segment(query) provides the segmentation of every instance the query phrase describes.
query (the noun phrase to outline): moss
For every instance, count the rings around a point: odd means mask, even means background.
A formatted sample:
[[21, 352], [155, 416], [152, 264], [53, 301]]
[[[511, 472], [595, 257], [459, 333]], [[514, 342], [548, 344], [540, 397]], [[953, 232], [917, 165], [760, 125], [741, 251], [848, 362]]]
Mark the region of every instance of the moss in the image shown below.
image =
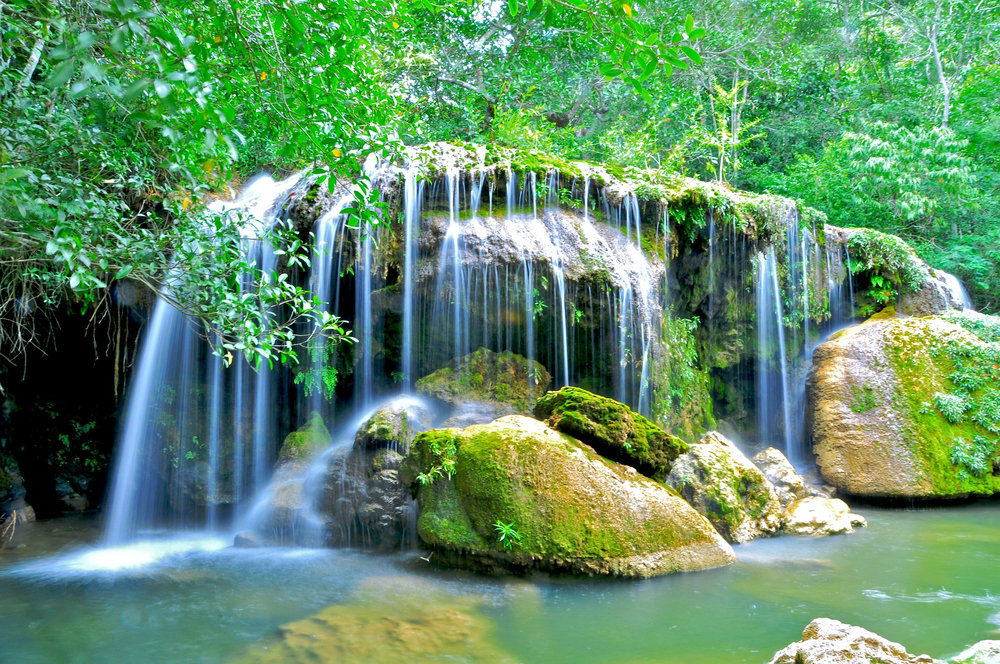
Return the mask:
[[[432, 436], [457, 435], [457, 460], [454, 478], [437, 480], [430, 486], [416, 486], [421, 508], [418, 528], [425, 543], [476, 553], [486, 553], [528, 565], [536, 556], [551, 559], [599, 559], [627, 557], [662, 548], [711, 541], [711, 531], [687, 526], [682, 515], [639, 518], [625, 506], [612, 504], [610, 493], [589, 481], [589, 463], [600, 463], [624, 480], [653, 483], [648, 479], [626, 473], [620, 466], [607, 461], [569, 436], [522, 430], [501, 420], [490, 425], [473, 426], [461, 431], [429, 432], [418, 436], [404, 465], [409, 467], [405, 477], [412, 478], [426, 461]], [[516, 549], [504, 550], [492, 526], [498, 519], [512, 524], [522, 537]], [[667, 491], [658, 484], [655, 490]]]
[[690, 448], [682, 440], [665, 432], [653, 423], [627, 406], [607, 397], [599, 396], [577, 387], [565, 387], [557, 391], [550, 392], [539, 399], [534, 410], [535, 417], [547, 420], [549, 425], [594, 447], [598, 452], [615, 461], [629, 465], [652, 477], [662, 477], [669, 473], [672, 461]]
[[[946, 496], [971, 494], [986, 495], [1000, 492], [1000, 475], [987, 473], [977, 477], [952, 461], [952, 450], [958, 440], [973, 441], [976, 436], [996, 437], [971, 419], [964, 418], [951, 423], [933, 404], [933, 394], [938, 393], [949, 394], [957, 388], [951, 379], [956, 367], [953, 353], [968, 343], [965, 335], [958, 333], [943, 336], [928, 327], [928, 319], [900, 319], [891, 322], [885, 333], [889, 360], [901, 392], [895, 396], [894, 404], [907, 420], [905, 439], [935, 495]], [[974, 399], [982, 395], [980, 390], [968, 395]]]
[[453, 367], [444, 367], [418, 380], [416, 385], [419, 392], [450, 402], [473, 400], [497, 402], [508, 404], [518, 413], [529, 413], [538, 395], [546, 389], [551, 378], [545, 368], [539, 363], [508, 351], [498, 353], [484, 348], [480, 348], [459, 360], [457, 370]]
[[293, 432], [288, 434], [284, 440], [279, 453], [279, 461], [310, 458], [330, 445], [331, 437], [320, 414], [314, 411], [305, 425]]

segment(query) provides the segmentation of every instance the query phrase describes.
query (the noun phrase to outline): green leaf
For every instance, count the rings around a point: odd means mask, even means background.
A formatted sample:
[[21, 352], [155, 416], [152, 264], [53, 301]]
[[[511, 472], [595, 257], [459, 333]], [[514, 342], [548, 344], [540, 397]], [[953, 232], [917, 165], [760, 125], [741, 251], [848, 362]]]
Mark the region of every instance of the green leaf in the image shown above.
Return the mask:
[[703, 61], [702, 58], [698, 52], [692, 48], [688, 46], [683, 45], [679, 47], [683, 53], [693, 62], [696, 64], [702, 64]]
[[704, 28], [698, 27], [691, 30], [687, 31], [689, 40], [695, 40], [703, 38], [707, 36], [707, 32]]
[[518, 4], [517, 0], [508, 0], [508, 6], [511, 17], [516, 17], [518, 10]]
[[74, 73], [76, 65], [76, 57], [71, 57], [58, 65], [46, 81], [46, 85], [52, 88], [59, 88], [66, 84], [70, 79]]
[[32, 174], [30, 170], [22, 168], [10, 168], [0, 171], [0, 183], [15, 179], [26, 177]]
[[123, 279], [129, 275], [133, 269], [133, 265], [125, 265], [118, 270], [115, 275], [115, 279], [119, 280]]
[[692, 15], [688, 14], [685, 19], [684, 28], [685, 28], [684, 32], [691, 33], [694, 28], [694, 19]]

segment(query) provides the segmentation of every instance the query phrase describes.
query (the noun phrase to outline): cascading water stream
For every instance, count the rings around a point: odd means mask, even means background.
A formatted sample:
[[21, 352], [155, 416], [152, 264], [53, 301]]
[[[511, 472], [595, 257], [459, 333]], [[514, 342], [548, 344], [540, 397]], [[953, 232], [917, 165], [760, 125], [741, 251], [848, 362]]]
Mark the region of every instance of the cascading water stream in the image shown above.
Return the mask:
[[[267, 450], [257, 452], [253, 444], [269, 445], [264, 436], [251, 438], [251, 462], [247, 464], [243, 455], [242, 412], [245, 400], [252, 395], [245, 383], [269, 379], [253, 373], [243, 362], [235, 367], [235, 380], [227, 403], [240, 419], [231, 419], [232, 465], [224, 469], [221, 441], [224, 381], [218, 366], [219, 360], [196, 335], [191, 323], [165, 300], [157, 298], [129, 392], [109, 486], [109, 498], [104, 539], [108, 544], [122, 544], [143, 530], [159, 526], [163, 513], [184, 513], [190, 491], [204, 485], [204, 492], [217, 498], [223, 494], [221, 476], [231, 472], [233, 501], [243, 498], [244, 468], [248, 465], [253, 470], [256, 458], [266, 458]], [[244, 247], [257, 254], [248, 261], [265, 269], [268, 261], [261, 261], [261, 243], [248, 240], [261, 234], [274, 221], [274, 211], [299, 181], [298, 174], [278, 183], [268, 177], [257, 178], [233, 203], [218, 202], [210, 208], [215, 214], [244, 211]], [[204, 357], [213, 391], [204, 410], [194, 399], [198, 393], [193, 387], [197, 357]], [[199, 457], [201, 440], [207, 440], [204, 475], [184, 475], [177, 470], [181, 463]], [[217, 506], [205, 511], [204, 525], [219, 525]], [[274, 404], [257, 401], [255, 408], [272, 409]], [[164, 486], [163, 474], [172, 475], [173, 485]], [[254, 491], [257, 478], [252, 476], [246, 491]], [[254, 421], [264, 421], [264, 416], [255, 416]]]

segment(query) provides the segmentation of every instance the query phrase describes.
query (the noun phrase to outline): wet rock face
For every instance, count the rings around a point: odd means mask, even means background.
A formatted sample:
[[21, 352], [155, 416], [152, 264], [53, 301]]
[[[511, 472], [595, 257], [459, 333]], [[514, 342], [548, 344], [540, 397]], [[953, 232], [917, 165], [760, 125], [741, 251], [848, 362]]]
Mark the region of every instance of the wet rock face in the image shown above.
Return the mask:
[[900, 313], [913, 316], [925, 316], [943, 313], [955, 309], [962, 309], [964, 305], [961, 292], [957, 292], [947, 274], [936, 270], [931, 270], [932, 276], [916, 292], [903, 289], [898, 298], [897, 309]]
[[901, 645], [864, 629], [827, 618], [817, 618], [808, 625], [803, 632], [801, 641], [790, 645], [775, 654], [769, 664], [852, 664], [858, 662], [878, 662], [882, 664], [933, 664], [937, 661], [926, 655], [912, 655]]
[[549, 426], [593, 447], [597, 452], [614, 461], [631, 466], [648, 476], [661, 479], [670, 473], [672, 463], [689, 448], [687, 443], [667, 433], [646, 418], [618, 401], [597, 395], [576, 387], [565, 387], [557, 391], [549, 392], [539, 399], [534, 409], [535, 417], [546, 422]]
[[757, 537], [776, 534], [781, 528], [781, 502], [777, 490], [765, 476], [733, 443], [716, 432], [710, 432], [675, 461], [666, 483], [673, 488], [700, 513], [706, 516], [715, 528], [730, 542], [740, 543], [749, 541]]
[[[422, 541], [435, 550], [435, 560], [482, 569], [544, 570], [630, 577], [641, 577], [724, 565], [734, 560], [732, 549], [715, 531], [709, 522], [669, 489], [627, 467], [601, 458], [589, 447], [530, 418], [515, 415], [463, 429], [436, 429], [418, 436], [401, 470], [401, 478], [416, 493], [421, 509], [417, 528]], [[501, 541], [505, 529], [516, 532]]]
[[[997, 325], [999, 318], [968, 312], [921, 318], [897, 318], [889, 311], [841, 332], [817, 348], [807, 387], [808, 415], [817, 463], [824, 480], [846, 494], [875, 497], [952, 497], [995, 494], [1000, 488], [996, 427], [1000, 413], [991, 407], [995, 384], [985, 379], [993, 369], [994, 342], [988, 342], [970, 330], [988, 330]], [[945, 413], [953, 403], [956, 411]]]
[[325, 476], [321, 511], [328, 528], [328, 544], [336, 546], [349, 545], [378, 550], [398, 549], [409, 542], [415, 507], [409, 490], [399, 479], [399, 468], [415, 436], [431, 426], [431, 412], [422, 402], [402, 397], [377, 410], [358, 430], [351, 450], [347, 454], [332, 458]]
[[551, 381], [551, 377], [546, 368], [536, 361], [527, 359], [510, 351], [494, 352], [483, 347], [457, 360], [456, 366], [446, 366], [418, 380], [416, 386], [420, 393], [436, 398], [454, 406], [459, 406], [468, 401], [476, 401], [496, 405], [501, 414], [516, 413], [529, 413], [539, 395], [543, 393]]
[[[0, 453], [0, 526], [7, 526], [10, 520], [15, 520], [18, 524], [36, 520], [33, 508], [25, 500], [26, 492], [17, 463], [11, 458]], [[0, 527], [0, 535], [4, 531]], [[0, 539], [0, 544], [4, 540]]]

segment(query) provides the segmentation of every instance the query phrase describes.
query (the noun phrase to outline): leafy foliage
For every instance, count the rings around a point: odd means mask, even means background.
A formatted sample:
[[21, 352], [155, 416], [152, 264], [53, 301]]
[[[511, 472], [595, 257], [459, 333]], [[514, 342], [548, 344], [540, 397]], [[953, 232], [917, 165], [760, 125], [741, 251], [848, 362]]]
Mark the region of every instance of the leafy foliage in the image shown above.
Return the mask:
[[520, 533], [515, 529], [515, 522], [505, 523], [499, 519], [493, 524], [498, 534], [498, 541], [505, 549], [510, 550], [516, 545], [520, 544], [522, 538]]

